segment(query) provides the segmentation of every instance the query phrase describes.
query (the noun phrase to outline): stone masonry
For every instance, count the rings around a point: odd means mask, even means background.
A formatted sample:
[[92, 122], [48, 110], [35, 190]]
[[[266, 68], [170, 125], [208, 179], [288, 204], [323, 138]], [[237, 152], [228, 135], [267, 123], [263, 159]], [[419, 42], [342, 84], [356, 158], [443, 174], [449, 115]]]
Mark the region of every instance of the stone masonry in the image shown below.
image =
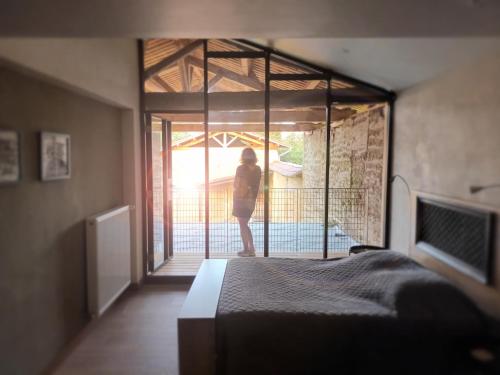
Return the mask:
[[[330, 168], [330, 187], [334, 189], [330, 192], [329, 219], [331, 224], [340, 224], [345, 232], [361, 242], [374, 245], [382, 245], [383, 176], [384, 170], [385, 131], [386, 119], [384, 107], [378, 107], [353, 116], [331, 129]], [[324, 198], [319, 189], [324, 188], [325, 150], [325, 129], [320, 129], [310, 133], [306, 133], [304, 139], [303, 186], [318, 192], [316, 203], [308, 206], [309, 216], [318, 216], [318, 212], [313, 215], [313, 211], [323, 212], [323, 206]], [[360, 188], [364, 191], [341, 190], [342, 188]], [[359, 228], [360, 218], [362, 219], [363, 229]]]

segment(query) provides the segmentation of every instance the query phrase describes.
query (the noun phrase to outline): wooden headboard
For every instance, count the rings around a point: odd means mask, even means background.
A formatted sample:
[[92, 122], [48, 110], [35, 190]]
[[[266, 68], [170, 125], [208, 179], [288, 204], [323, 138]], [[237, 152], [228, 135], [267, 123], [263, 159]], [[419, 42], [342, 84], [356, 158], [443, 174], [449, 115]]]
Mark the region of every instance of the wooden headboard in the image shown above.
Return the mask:
[[[490, 315], [500, 318], [500, 234], [500, 220], [496, 219], [500, 216], [500, 209], [483, 205], [412, 190], [411, 200], [412, 204], [411, 213], [411, 237], [410, 256], [427, 267], [445, 276], [453, 282], [476, 302], [480, 308]], [[480, 243], [475, 250], [482, 253], [477, 255], [481, 257], [481, 261], [473, 267], [463, 261], [444, 252], [438, 251], [422, 240], [422, 203], [432, 206], [441, 207], [449, 212], [454, 213], [476, 215], [478, 225], [484, 225], [484, 236], [481, 231], [479, 238], [476, 230], [474, 234]], [[472, 241], [472, 230], [469, 238], [466, 232], [461, 242]], [[436, 231], [449, 231], [449, 225], [442, 225]], [[455, 236], [448, 236], [449, 241], [457, 241]], [[442, 232], [445, 236], [450, 233]]]

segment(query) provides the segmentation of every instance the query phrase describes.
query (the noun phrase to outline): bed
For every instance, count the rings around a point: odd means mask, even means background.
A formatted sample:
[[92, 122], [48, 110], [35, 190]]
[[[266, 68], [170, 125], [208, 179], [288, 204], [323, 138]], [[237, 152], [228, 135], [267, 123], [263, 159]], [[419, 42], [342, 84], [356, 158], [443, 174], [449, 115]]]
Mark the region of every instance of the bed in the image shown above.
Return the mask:
[[484, 316], [468, 298], [444, 278], [418, 264], [408, 257], [394, 251], [367, 251], [344, 259], [319, 260], [262, 258], [223, 260], [205, 260], [192, 286], [178, 320], [180, 373], [184, 375], [199, 374], [341, 374], [394, 373], [417, 374], [445, 374], [462, 373], [470, 365], [465, 359], [471, 347], [488, 335], [488, 323]]

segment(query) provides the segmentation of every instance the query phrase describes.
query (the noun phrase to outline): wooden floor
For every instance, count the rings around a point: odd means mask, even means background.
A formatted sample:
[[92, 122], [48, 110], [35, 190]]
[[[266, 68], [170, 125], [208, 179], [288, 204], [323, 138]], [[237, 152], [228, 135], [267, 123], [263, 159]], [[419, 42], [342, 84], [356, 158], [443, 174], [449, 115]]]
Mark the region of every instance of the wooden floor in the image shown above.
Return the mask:
[[61, 355], [61, 360], [52, 373], [59, 375], [76, 375], [113, 374], [128, 375], [151, 374], [178, 375], [177, 317], [186, 297], [190, 285], [144, 285], [139, 290], [128, 291], [105, 313], [103, 317], [89, 324], [74, 342]]
[[[204, 259], [204, 255], [192, 253], [193, 254], [180, 254], [174, 255], [174, 257], [170, 259], [154, 273], [154, 276], [195, 276]], [[288, 253], [275, 253], [271, 255], [272, 257], [289, 258], [314, 259], [322, 259], [322, 252], [298, 253]], [[211, 254], [210, 257], [216, 259], [229, 259], [238, 257], [236, 253], [223, 253], [217, 254]], [[334, 254], [329, 254], [329, 257], [338, 257], [347, 256], [347, 253], [338, 253]], [[263, 253], [257, 253], [256, 256], [263, 257]]]

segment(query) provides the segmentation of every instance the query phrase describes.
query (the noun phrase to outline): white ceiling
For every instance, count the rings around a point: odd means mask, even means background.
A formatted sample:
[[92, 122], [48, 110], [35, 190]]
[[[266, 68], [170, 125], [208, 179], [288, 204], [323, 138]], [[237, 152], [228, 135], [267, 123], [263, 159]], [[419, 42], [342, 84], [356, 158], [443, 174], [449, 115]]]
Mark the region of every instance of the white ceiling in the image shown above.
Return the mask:
[[254, 40], [317, 64], [391, 90], [399, 91], [440, 74], [448, 70], [471, 62], [481, 57], [500, 52], [500, 38], [358, 38], [296, 39]]
[[494, 0], [104, 0], [1, 0], [0, 23], [0, 36], [42, 36], [119, 37], [212, 38], [216, 37], [261, 38], [295, 38], [310, 37], [319, 38], [342, 37], [423, 37], [434, 36], [447, 37], [500, 35], [500, 0]]
[[500, 0], [258, 0], [44, 0], [1, 0], [0, 36], [49, 37], [188, 38], [259, 38], [272, 39], [276, 48], [392, 90], [401, 90], [497, 49], [500, 35]]

